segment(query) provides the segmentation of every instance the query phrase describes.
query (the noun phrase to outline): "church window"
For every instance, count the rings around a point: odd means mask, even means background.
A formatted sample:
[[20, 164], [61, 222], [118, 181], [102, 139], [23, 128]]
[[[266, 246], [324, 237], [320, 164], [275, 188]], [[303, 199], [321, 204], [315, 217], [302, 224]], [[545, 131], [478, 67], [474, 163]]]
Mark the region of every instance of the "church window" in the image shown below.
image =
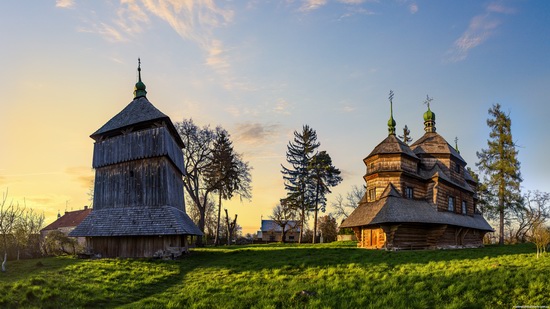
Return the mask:
[[413, 199], [414, 195], [414, 189], [411, 187], [406, 187], [405, 192], [406, 198], [411, 199]]
[[376, 189], [374, 188], [370, 188], [368, 191], [368, 197], [369, 201], [375, 201], [376, 197]]
[[454, 212], [455, 208], [455, 197], [453, 196], [449, 196], [448, 199], [448, 211]]
[[467, 213], [467, 205], [466, 201], [463, 200], [462, 203], [462, 214], [466, 215]]
[[460, 174], [460, 168], [461, 166], [457, 163], [455, 163], [455, 171]]

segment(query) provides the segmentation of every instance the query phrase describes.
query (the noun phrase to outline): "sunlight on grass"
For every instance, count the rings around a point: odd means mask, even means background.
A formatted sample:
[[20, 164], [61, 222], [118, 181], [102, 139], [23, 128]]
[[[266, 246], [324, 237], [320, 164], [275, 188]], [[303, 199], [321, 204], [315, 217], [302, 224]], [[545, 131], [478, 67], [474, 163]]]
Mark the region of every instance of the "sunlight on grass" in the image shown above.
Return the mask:
[[9, 272], [0, 275], [0, 289], [7, 292], [0, 296], [0, 308], [33, 307], [57, 307], [196, 308], [378, 308], [386, 307], [409, 308], [443, 307], [454, 308], [481, 308], [510, 307], [516, 305], [550, 305], [550, 257], [536, 258], [532, 246], [524, 245], [465, 250], [385, 252], [359, 249], [351, 242], [342, 244], [294, 245], [277, 244], [194, 249], [190, 255], [179, 261], [105, 259], [101, 260], [80, 260], [69, 258], [52, 258], [14, 262]]

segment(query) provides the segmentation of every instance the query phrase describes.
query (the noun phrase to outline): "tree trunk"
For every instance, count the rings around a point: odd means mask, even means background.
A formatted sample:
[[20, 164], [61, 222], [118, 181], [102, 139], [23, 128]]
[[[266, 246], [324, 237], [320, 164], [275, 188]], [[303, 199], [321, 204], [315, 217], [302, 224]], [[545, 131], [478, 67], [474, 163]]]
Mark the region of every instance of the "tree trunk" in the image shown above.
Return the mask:
[[2, 265], [2, 272], [6, 272], [6, 267], [5, 267], [7, 260], [7, 252], [5, 252], [4, 259]]
[[314, 244], [316, 243], [317, 231], [317, 226], [318, 208], [319, 190], [319, 185], [317, 185], [316, 192], [315, 204], [314, 215], [314, 225], [313, 238], [312, 243]]
[[217, 222], [216, 228], [215, 243], [214, 241], [216, 247], [217, 246], [219, 245], [219, 229], [220, 225], [221, 211], [222, 199], [221, 192], [219, 192], [219, 200]]
[[231, 228], [229, 220], [228, 213], [227, 209], [225, 209], [226, 226], [227, 238], [227, 245], [230, 245], [231, 233]]
[[301, 212], [300, 225], [299, 242], [301, 245], [303, 236], [303, 231], [305, 220], [305, 207], [306, 206], [302, 205]]
[[500, 218], [499, 227], [499, 245], [504, 245], [504, 205], [503, 200], [500, 200], [499, 203], [499, 214]]

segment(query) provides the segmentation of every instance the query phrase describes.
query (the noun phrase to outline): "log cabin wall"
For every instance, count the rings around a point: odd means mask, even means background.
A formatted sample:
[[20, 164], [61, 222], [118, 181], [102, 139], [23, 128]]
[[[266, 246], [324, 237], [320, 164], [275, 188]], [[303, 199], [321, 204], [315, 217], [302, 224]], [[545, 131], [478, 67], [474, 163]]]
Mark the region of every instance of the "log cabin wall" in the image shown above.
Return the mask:
[[95, 254], [101, 254], [102, 257], [109, 258], [113, 258], [118, 257], [122, 258], [145, 257], [152, 257], [159, 251], [164, 251], [170, 248], [179, 248], [183, 251], [187, 249], [186, 237], [182, 235], [164, 235], [158, 236], [129, 236], [125, 237], [121, 236], [117, 237], [87, 237], [88, 246], [90, 246]]
[[438, 211], [449, 211], [449, 196], [454, 197], [454, 213], [462, 214], [462, 201], [466, 201], [467, 215], [473, 216], [475, 207], [472, 193], [456, 187], [452, 187], [444, 182], [439, 181], [437, 185], [437, 198], [436, 203]]
[[170, 205], [178, 208], [184, 210], [183, 180], [180, 173], [170, 161], [167, 157], [157, 157], [126, 162], [110, 165], [96, 169], [94, 199], [94, 209], [126, 207], [132, 207], [144, 205], [149, 206], [161, 206]]

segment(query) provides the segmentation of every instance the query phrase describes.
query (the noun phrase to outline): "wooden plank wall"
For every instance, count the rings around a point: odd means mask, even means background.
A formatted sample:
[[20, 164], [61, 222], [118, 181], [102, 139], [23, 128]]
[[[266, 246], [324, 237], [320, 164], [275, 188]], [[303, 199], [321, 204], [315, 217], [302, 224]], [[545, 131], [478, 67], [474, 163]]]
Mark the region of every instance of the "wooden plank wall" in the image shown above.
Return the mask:
[[181, 235], [165, 235], [161, 236], [148, 236], [110, 237], [88, 237], [87, 240], [89, 248], [93, 248], [93, 254], [101, 254], [102, 257], [109, 258], [113, 258], [117, 257], [124, 258], [153, 257], [156, 252], [160, 250], [167, 251], [171, 248], [176, 247], [186, 248], [186, 243], [185, 236]]
[[138, 159], [148, 158], [162, 156], [168, 156], [172, 162], [180, 171], [183, 175], [185, 170], [182, 151], [168, 131], [165, 127], [157, 127], [116, 136], [94, 143], [93, 167], [97, 168], [105, 166]]
[[170, 205], [184, 210], [184, 202], [183, 181], [181, 175], [169, 161], [166, 157], [158, 157], [131, 161], [103, 167], [96, 169], [94, 192], [94, 209], [144, 206], [161, 206]]

